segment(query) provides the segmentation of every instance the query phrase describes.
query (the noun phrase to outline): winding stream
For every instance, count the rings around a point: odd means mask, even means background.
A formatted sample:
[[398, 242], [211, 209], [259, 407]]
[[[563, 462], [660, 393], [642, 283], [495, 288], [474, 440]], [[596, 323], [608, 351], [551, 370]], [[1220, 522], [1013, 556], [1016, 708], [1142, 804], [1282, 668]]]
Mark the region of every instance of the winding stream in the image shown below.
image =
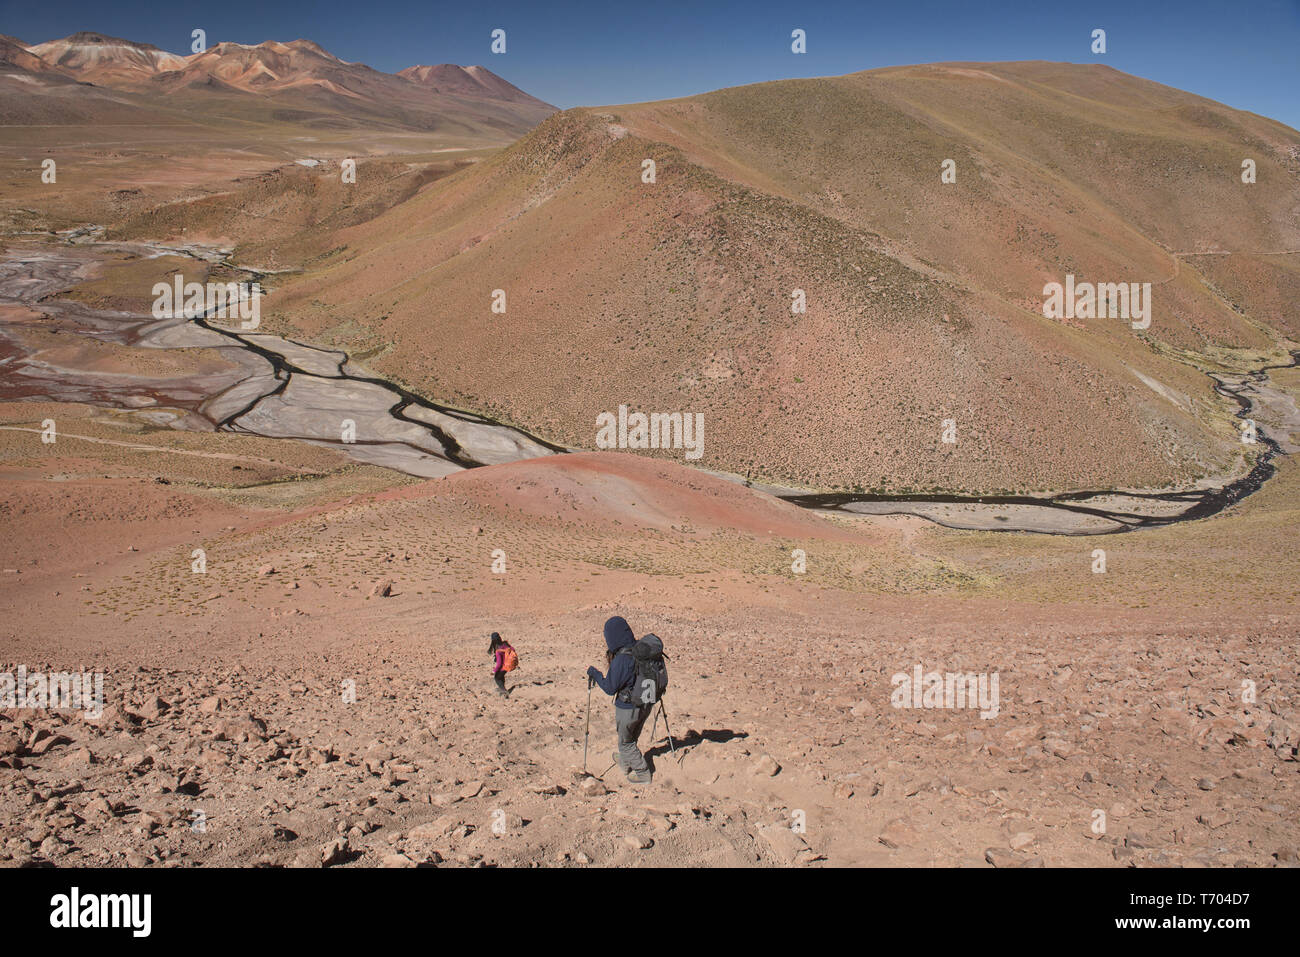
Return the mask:
[[[1263, 447], [1248, 473], [1230, 482], [1170, 491], [1116, 490], [1074, 491], [1040, 496], [1018, 495], [963, 495], [946, 493], [897, 495], [842, 493], [807, 493], [779, 486], [754, 486], [803, 507], [860, 514], [914, 514], [953, 528], [1026, 531], [1066, 535], [1110, 534], [1195, 520], [1215, 515], [1254, 492], [1276, 473], [1275, 456], [1292, 452], [1256, 426], [1256, 442]], [[1249, 396], [1277, 401], [1287, 425], [1300, 430], [1300, 417], [1293, 400], [1280, 394], [1265, 395], [1269, 371], [1300, 366], [1300, 350], [1295, 350], [1288, 362], [1265, 366], [1251, 372], [1232, 376], [1211, 374], [1217, 393], [1238, 403], [1237, 417], [1242, 420], [1258, 412], [1257, 405]]]
[[[347, 354], [259, 332], [219, 325], [207, 317], [163, 319], [96, 308], [59, 296], [94, 274], [105, 253], [126, 253], [147, 258], [173, 254], [222, 265], [261, 283], [270, 275], [230, 264], [225, 251], [196, 246], [172, 247], [150, 243], [77, 243], [8, 248], [0, 257], [0, 398], [86, 403], [130, 411], [150, 424], [197, 430], [237, 432], [334, 446], [355, 459], [422, 477], [437, 477], [468, 468], [566, 452], [565, 448], [483, 416], [437, 404], [357, 367]], [[1190, 521], [1216, 514], [1260, 488], [1276, 471], [1275, 456], [1292, 451], [1258, 430], [1261, 451], [1249, 473], [1228, 483], [1174, 491], [1100, 490], [1037, 496], [817, 493], [749, 482], [743, 483], [806, 508], [860, 514], [913, 514], [950, 527], [1073, 535], [1113, 533]], [[102, 369], [102, 362], [49, 361], [48, 337], [64, 334], [135, 348], [212, 350], [225, 361], [183, 377], [160, 377]], [[1300, 350], [1290, 361], [1238, 376], [1214, 376], [1216, 392], [1237, 402], [1241, 419], [1258, 412], [1258, 404], [1281, 394], [1268, 391], [1268, 372], [1300, 364]], [[1285, 396], [1287, 425], [1300, 421], [1294, 402]]]
[[[0, 398], [83, 402], [130, 410], [152, 424], [207, 431], [230, 431], [336, 446], [354, 459], [424, 477], [436, 477], [464, 469], [563, 452], [564, 448], [487, 418], [434, 403], [355, 367], [346, 354], [263, 333], [220, 325], [206, 317], [160, 319], [93, 308], [77, 301], [55, 298], [87, 277], [96, 263], [94, 248], [143, 256], [182, 255], [214, 262], [210, 251], [136, 243], [10, 250], [0, 257], [0, 307], [18, 307], [40, 315], [38, 319], [11, 318], [0, 326]], [[174, 380], [51, 364], [35, 355], [21, 333], [29, 329], [74, 335], [136, 348], [214, 350], [230, 367]], [[250, 281], [263, 281], [265, 274], [241, 268]]]

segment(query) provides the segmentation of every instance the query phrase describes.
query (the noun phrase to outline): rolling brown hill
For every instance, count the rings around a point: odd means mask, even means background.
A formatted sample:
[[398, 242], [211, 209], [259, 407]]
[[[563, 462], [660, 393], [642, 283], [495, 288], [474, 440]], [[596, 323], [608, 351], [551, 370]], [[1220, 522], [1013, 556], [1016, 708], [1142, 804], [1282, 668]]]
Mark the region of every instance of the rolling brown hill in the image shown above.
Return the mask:
[[[1029, 490], [1181, 484], [1245, 464], [1236, 424], [1198, 365], [1280, 355], [1278, 341], [1300, 321], [1273, 286], [1295, 273], [1300, 242], [1300, 134], [1280, 124], [1100, 66], [1019, 63], [931, 65], [754, 85], [674, 101], [566, 111], [486, 162], [434, 183], [384, 215], [336, 234], [339, 249], [327, 264], [273, 298], [274, 322], [340, 345], [381, 352], [370, 364], [425, 394], [490, 413], [572, 446], [594, 448], [597, 414], [618, 408], [703, 412], [707, 425], [705, 467], [816, 488]], [[1152, 284], [1151, 327], [1136, 332], [1122, 319], [1049, 319], [1043, 315], [1043, 287], [1071, 274], [1081, 281]], [[1257, 162], [1258, 182], [1240, 182], [1242, 158]], [[489, 311], [496, 288], [508, 294], [505, 315]], [[807, 313], [791, 312], [794, 289], [806, 291]], [[944, 159], [956, 162], [956, 183], [939, 179]], [[656, 183], [641, 182], [647, 158], [657, 162]], [[955, 422], [957, 442], [940, 441], [945, 419]]]
[[158, 120], [158, 113], [132, 95], [98, 87], [78, 80], [66, 69], [45, 60], [16, 38], [0, 35], [0, 127], [54, 124], [58, 125], [144, 123]]
[[53, 68], [38, 56], [30, 52], [22, 41], [6, 35], [0, 35], [0, 67], [7, 72], [52, 72]]

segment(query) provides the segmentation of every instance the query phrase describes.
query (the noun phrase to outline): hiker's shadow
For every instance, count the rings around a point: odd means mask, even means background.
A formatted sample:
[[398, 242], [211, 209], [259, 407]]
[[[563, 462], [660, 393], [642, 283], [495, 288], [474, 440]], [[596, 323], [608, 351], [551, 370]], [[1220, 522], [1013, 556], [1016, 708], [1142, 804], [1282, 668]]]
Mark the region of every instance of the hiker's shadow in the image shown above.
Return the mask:
[[651, 746], [644, 753], [648, 760], [669, 753], [675, 749], [679, 756], [683, 756], [685, 752], [706, 741], [714, 743], [724, 743], [737, 739], [748, 738], [747, 732], [725, 729], [698, 731], [691, 729], [683, 736], [674, 736], [670, 747], [666, 733], [657, 733], [655, 741], [663, 741], [659, 745], [651, 741]]

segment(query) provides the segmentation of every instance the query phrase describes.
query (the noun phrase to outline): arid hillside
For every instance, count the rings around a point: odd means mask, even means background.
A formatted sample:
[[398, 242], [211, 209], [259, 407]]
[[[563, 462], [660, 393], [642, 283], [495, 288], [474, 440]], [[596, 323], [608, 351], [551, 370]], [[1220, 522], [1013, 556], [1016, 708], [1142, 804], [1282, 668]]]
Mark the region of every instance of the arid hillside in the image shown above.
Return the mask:
[[[74, 711], [0, 709], [0, 764], [12, 782], [0, 795], [0, 866], [638, 866], [1295, 866], [1300, 695], [1295, 674], [1297, 469], [1288, 461], [1278, 479], [1229, 515], [1100, 541], [1112, 558], [1107, 575], [1090, 570], [1094, 540], [950, 531], [916, 518], [853, 518], [810, 513], [675, 464], [604, 452], [511, 463], [420, 483], [303, 443], [142, 427], [131, 415], [64, 403], [0, 403], [0, 636], [6, 658], [45, 670], [102, 670], [105, 711], [89, 721]], [[582, 774], [587, 664], [603, 662], [602, 621], [614, 613], [664, 638], [671, 652], [670, 743], [659, 719], [640, 739], [656, 768], [652, 785], [632, 786], [610, 765], [614, 736], [608, 698], [592, 700], [587, 776]], [[996, 716], [962, 708], [899, 708], [892, 676], [920, 668], [1001, 675]], [[496, 629], [518, 646], [522, 662], [502, 699], [488, 677], [487, 634]], [[58, 443], [40, 441], [45, 416], [60, 422]], [[792, 570], [793, 549], [806, 552], [806, 571]]]
[[[1164, 486], [1239, 470], [1246, 461], [1230, 405], [1215, 395], [1205, 369], [1239, 367], [1282, 356], [1280, 337], [1297, 332], [1277, 290], [1300, 256], [1300, 134], [1271, 121], [1102, 67], [1025, 63], [908, 67], [827, 79], [774, 82], [666, 102], [563, 112], [487, 162], [434, 182], [385, 214], [335, 234], [334, 253], [272, 299], [273, 325], [373, 355], [373, 367], [426, 394], [511, 421], [568, 446], [595, 448], [597, 415], [619, 408], [703, 413], [708, 429], [702, 466], [770, 481], [827, 489], [1043, 489]], [[1132, 328], [1141, 317], [1045, 317], [1046, 283], [1149, 283], [1149, 327]], [[1256, 182], [1242, 183], [1242, 159], [1255, 162]], [[954, 161], [955, 182], [942, 182], [945, 159]]]

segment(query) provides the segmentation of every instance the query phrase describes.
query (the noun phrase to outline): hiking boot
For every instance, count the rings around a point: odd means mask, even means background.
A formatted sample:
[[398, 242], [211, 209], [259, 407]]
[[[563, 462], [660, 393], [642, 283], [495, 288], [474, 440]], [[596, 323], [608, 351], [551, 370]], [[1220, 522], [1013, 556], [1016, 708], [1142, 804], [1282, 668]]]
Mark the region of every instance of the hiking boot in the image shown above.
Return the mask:
[[649, 784], [652, 780], [652, 774], [648, 768], [647, 769], [636, 771], [636, 770], [627, 772], [627, 779], [630, 783], [637, 784]]

